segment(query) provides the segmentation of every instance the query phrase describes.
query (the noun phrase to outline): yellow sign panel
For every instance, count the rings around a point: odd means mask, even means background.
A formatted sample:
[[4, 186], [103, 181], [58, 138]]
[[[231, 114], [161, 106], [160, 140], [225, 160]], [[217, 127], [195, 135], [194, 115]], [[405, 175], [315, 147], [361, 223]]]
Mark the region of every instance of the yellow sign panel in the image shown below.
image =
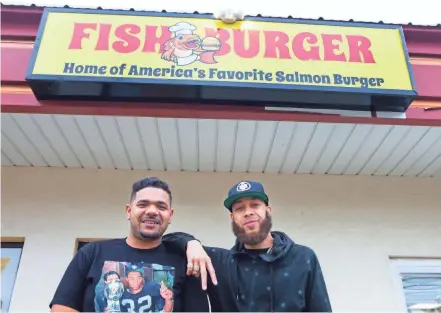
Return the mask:
[[104, 81], [109, 82], [164, 83], [239, 86], [290, 89], [323, 90], [395, 95], [416, 95], [413, 79], [402, 30], [399, 26], [368, 24], [294, 21], [289, 19], [256, 19], [243, 21], [230, 25], [203, 15], [170, 15], [135, 12], [117, 12], [109, 11], [52, 9], [45, 12], [28, 74], [30, 78], [54, 78], [67, 80]]

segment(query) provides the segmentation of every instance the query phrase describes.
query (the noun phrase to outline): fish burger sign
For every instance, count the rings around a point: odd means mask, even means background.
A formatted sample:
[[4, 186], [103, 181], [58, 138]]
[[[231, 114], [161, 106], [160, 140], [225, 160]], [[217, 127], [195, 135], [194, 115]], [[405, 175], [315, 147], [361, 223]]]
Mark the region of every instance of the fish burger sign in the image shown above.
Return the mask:
[[46, 9], [40, 27], [27, 77], [28, 80], [87, 81], [110, 83], [124, 82], [139, 84], [176, 84], [196, 86], [253, 87], [271, 90], [316, 91], [381, 95], [406, 98], [407, 103], [416, 93], [402, 30], [399, 26], [313, 21], [299, 21], [288, 19], [249, 19], [229, 25], [205, 15], [180, 15], [94, 10]]

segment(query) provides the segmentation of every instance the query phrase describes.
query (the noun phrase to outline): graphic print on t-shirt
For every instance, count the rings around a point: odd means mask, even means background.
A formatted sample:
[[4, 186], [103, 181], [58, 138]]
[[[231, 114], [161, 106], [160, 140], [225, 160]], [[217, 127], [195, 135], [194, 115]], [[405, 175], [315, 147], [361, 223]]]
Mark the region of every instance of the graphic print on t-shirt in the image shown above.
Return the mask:
[[175, 273], [175, 268], [170, 266], [164, 266], [156, 264], [149, 264], [142, 262], [137, 263], [105, 261], [103, 266], [101, 278], [97, 284], [95, 290], [95, 312], [130, 312], [134, 313], [151, 312], [173, 312], [173, 288]]

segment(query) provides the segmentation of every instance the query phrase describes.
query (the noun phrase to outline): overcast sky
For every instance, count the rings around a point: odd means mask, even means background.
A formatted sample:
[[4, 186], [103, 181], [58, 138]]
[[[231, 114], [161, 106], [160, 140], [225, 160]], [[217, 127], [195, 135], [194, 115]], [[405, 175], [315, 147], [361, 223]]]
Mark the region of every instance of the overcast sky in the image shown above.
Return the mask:
[[347, 20], [352, 18], [357, 21], [377, 22], [381, 20], [385, 22], [406, 24], [410, 22], [420, 25], [432, 25], [441, 24], [441, 0], [370, 0], [366, 1], [358, 0], [275, 0], [220, 0], [216, 1], [204, 0], [125, 0], [121, 1], [113, 0], [5, 0], [2, 4], [22, 4], [26, 5], [35, 4], [41, 6], [62, 6], [67, 5], [80, 8], [95, 8], [99, 6], [104, 8], [121, 9], [133, 8], [139, 10], [163, 10], [185, 12], [197, 11], [201, 13], [210, 13], [219, 8], [239, 8], [249, 15], [254, 15], [258, 14], [283, 17], [289, 15], [300, 18], [314, 18], [323, 17], [327, 19]]

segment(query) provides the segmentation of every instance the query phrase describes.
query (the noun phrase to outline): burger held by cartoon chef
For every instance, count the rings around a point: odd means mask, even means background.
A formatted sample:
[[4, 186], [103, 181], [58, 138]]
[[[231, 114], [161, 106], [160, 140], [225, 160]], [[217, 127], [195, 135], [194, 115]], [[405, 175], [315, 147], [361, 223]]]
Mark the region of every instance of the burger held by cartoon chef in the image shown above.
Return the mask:
[[161, 58], [167, 61], [174, 62], [179, 66], [183, 66], [191, 64], [197, 61], [207, 64], [213, 64], [218, 62], [214, 58], [216, 52], [220, 50], [221, 44], [217, 38], [213, 37], [206, 37], [202, 40], [198, 35], [193, 33], [197, 28], [196, 26], [187, 22], [180, 22], [168, 28], [171, 34], [171, 38], [164, 44], [164, 51]]

